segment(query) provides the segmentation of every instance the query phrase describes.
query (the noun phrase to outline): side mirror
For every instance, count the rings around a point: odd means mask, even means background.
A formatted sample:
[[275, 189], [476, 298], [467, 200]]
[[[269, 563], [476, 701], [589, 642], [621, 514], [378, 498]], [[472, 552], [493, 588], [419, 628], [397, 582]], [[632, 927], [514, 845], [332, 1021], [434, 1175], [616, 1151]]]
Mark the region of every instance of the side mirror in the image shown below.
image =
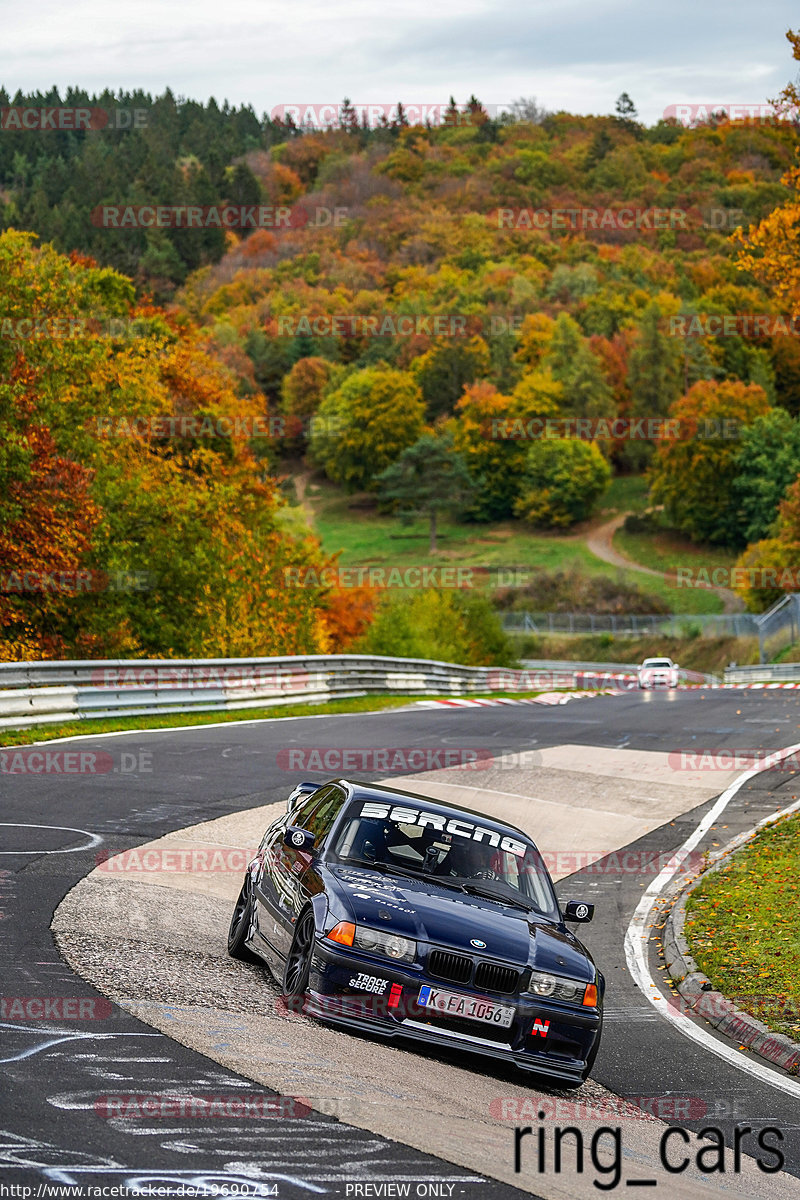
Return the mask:
[[564, 908], [564, 920], [582, 923], [587, 923], [593, 920], [595, 905], [573, 900], [567, 902]]
[[297, 826], [288, 826], [284, 834], [283, 840], [285, 845], [293, 849], [308, 852], [313, 850], [315, 838], [314, 834], [310, 831]]

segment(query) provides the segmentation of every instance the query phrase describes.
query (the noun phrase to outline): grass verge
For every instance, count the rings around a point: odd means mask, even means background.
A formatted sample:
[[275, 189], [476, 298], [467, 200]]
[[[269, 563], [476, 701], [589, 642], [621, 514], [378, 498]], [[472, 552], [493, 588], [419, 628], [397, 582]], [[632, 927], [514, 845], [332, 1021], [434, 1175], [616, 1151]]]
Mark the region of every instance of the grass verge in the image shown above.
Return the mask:
[[719, 546], [701, 545], [690, 542], [675, 531], [666, 529], [648, 533], [632, 533], [622, 528], [614, 533], [613, 544], [619, 551], [641, 565], [667, 573], [674, 573], [680, 568], [688, 568], [694, 571], [703, 569], [710, 574], [717, 568], [730, 569], [738, 559], [736, 553]]
[[757, 1017], [772, 1029], [800, 1042], [800, 941], [797, 934], [800, 913], [800, 815], [782, 819], [756, 836], [747, 846], [733, 855], [727, 866], [710, 874], [692, 893], [687, 904], [686, 933], [692, 956], [716, 988], [739, 1007]]
[[[139, 717], [91, 719], [60, 724], [40, 725], [29, 729], [0, 731], [0, 749], [65, 737], [77, 736], [89, 738], [100, 733], [192, 727], [223, 723], [234, 723], [248, 720], [299, 717], [311, 715], [330, 715], [367, 712], [376, 712], [408, 705], [418, 700], [451, 699], [455, 697], [426, 695], [382, 696], [378, 695], [322, 702], [278, 706], [255, 710], [244, 710], [201, 713], [178, 713]], [[542, 688], [534, 691], [518, 692], [469, 693], [470, 698], [531, 698], [542, 694]]]
[[100, 733], [187, 727], [269, 718], [282, 718], [324, 714], [371, 712], [402, 706], [424, 697], [393, 696], [371, 696], [329, 701], [321, 703], [306, 703], [233, 711], [217, 711], [202, 713], [176, 713], [139, 717], [90, 719], [59, 724], [39, 725], [30, 729], [0, 731], [0, 740], [5, 747], [29, 744], [54, 738], [77, 736], [89, 737]]

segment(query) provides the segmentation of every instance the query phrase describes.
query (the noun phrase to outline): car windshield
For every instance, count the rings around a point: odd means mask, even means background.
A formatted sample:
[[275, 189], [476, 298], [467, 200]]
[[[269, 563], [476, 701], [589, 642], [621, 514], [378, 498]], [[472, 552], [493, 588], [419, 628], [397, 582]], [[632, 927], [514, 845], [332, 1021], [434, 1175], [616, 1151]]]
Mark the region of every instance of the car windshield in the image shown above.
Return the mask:
[[647, 667], [666, 668], [670, 668], [672, 665], [671, 661], [667, 659], [652, 659], [646, 660], [643, 665]]
[[559, 920], [557, 903], [548, 871], [536, 847], [515, 832], [493, 829], [466, 814], [428, 811], [414, 807], [414, 799], [397, 803], [354, 800], [346, 813], [328, 857], [339, 862], [371, 866], [378, 870], [428, 879], [497, 901], [533, 910], [553, 920]]

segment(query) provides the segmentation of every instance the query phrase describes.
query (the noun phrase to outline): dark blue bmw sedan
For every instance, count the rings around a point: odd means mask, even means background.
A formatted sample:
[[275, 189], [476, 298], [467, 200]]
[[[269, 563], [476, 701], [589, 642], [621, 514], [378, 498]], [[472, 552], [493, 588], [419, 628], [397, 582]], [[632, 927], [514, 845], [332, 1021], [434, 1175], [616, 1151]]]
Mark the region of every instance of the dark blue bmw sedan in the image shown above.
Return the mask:
[[590, 1073], [601, 1037], [604, 982], [590, 954], [564, 923], [592, 920], [593, 905], [571, 900], [561, 912], [549, 873], [534, 843], [517, 828], [473, 811], [404, 791], [339, 779], [325, 784], [301, 783], [291, 794], [286, 812], [267, 829], [255, 858], [249, 864], [231, 922], [227, 948], [233, 957], [266, 961], [289, 1000], [325, 1021], [394, 1039], [410, 1039], [492, 1057], [575, 1087]]

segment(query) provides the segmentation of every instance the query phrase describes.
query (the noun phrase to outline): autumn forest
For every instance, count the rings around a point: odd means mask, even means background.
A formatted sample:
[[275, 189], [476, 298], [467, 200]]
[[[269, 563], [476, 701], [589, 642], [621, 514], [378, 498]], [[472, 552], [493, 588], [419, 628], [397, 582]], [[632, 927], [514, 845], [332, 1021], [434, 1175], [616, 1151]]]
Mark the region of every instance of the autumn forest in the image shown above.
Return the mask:
[[[646, 522], [664, 523], [693, 546], [724, 549], [746, 567], [795, 568], [800, 561], [800, 183], [798, 127], [778, 106], [774, 119], [640, 122], [626, 95], [611, 116], [576, 116], [521, 102], [502, 115], [486, 112], [477, 98], [452, 106], [441, 125], [411, 125], [404, 116], [367, 125], [345, 101], [335, 127], [322, 129], [174, 96], [0, 93], [1, 112], [66, 106], [129, 116], [94, 129], [2, 130], [0, 152], [0, 658], [238, 656], [397, 649], [398, 602], [336, 581], [336, 556], [303, 517], [295, 480], [314, 476], [335, 494], [358, 498], [364, 512], [430, 518], [430, 559], [438, 553], [437, 524], [448, 514], [480, 531], [500, 521], [532, 534], [584, 529], [615, 480], [642, 479], [648, 488]], [[496, 628], [491, 597], [452, 592], [413, 601], [454, 631], [450, 653], [464, 661], [514, 661]], [[743, 571], [738, 590], [749, 610], [762, 611], [782, 593]]]

